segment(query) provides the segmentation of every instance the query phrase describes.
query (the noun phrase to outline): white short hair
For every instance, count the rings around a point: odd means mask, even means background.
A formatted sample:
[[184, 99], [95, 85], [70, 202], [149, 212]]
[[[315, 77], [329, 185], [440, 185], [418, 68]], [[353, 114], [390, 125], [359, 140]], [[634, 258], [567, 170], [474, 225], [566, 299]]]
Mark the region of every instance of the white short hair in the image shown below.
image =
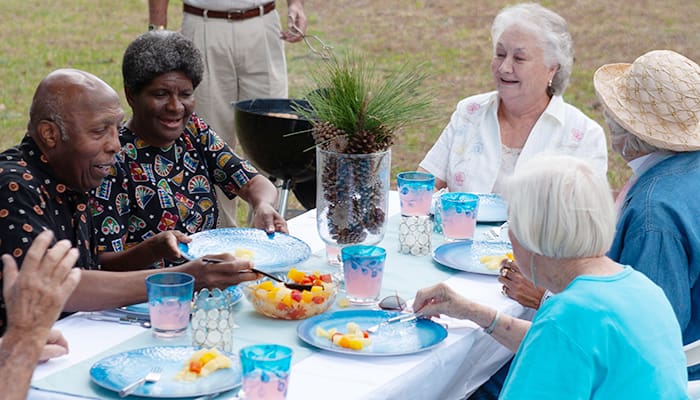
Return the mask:
[[504, 31], [513, 26], [517, 26], [533, 33], [538, 40], [543, 51], [544, 63], [547, 67], [560, 66], [553, 78], [550, 90], [552, 95], [562, 95], [569, 83], [572, 71], [574, 58], [573, 41], [565, 19], [553, 11], [535, 3], [523, 3], [504, 8], [498, 13], [493, 22], [491, 31], [494, 55], [496, 50], [497, 42]]
[[608, 251], [614, 237], [616, 213], [609, 184], [605, 176], [595, 170], [586, 160], [566, 155], [545, 154], [527, 162], [507, 180], [507, 189], [505, 195], [509, 205], [509, 229], [521, 245], [530, 251], [548, 257], [557, 259], [602, 256]]

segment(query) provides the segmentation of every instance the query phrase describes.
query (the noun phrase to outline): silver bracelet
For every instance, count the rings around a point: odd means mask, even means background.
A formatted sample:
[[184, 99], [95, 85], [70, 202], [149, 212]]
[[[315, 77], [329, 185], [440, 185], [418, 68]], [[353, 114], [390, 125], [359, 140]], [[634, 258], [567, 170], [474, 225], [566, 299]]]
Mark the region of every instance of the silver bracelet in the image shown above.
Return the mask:
[[489, 326], [484, 328], [483, 329], [484, 332], [490, 335], [495, 329], [498, 323], [500, 317], [500, 313], [497, 309], [495, 315]]

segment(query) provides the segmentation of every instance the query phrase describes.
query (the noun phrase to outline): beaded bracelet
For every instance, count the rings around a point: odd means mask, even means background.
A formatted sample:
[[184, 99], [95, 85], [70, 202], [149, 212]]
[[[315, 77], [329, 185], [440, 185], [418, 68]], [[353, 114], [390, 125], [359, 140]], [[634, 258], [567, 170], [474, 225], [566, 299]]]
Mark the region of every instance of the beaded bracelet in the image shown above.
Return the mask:
[[498, 323], [500, 317], [500, 313], [497, 309], [495, 315], [489, 326], [484, 328], [483, 329], [484, 332], [490, 335], [495, 329]]

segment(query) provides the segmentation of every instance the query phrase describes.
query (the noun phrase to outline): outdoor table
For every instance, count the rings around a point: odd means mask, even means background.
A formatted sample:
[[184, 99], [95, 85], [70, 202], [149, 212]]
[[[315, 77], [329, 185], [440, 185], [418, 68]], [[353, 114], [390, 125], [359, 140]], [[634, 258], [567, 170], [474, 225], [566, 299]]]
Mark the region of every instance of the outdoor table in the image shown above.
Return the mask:
[[[300, 321], [275, 320], [259, 315], [244, 298], [235, 308], [237, 328], [234, 333], [234, 354], [243, 346], [258, 343], [277, 343], [292, 347], [294, 354], [288, 394], [288, 400], [339, 399], [395, 399], [410, 398], [433, 399], [458, 399], [475, 390], [503, 365], [512, 354], [472, 322], [447, 319], [448, 338], [432, 349], [409, 355], [374, 357], [347, 355], [317, 349], [304, 343], [297, 337], [296, 329]], [[28, 399], [118, 398], [117, 394], [101, 388], [90, 381], [89, 369], [94, 362], [108, 355], [143, 347], [161, 345], [191, 345], [189, 333], [179, 338], [167, 340], [155, 339], [149, 330], [138, 326], [88, 320], [85, 313], [78, 313], [57, 322], [55, 327], [61, 330], [69, 342], [70, 354], [37, 366]], [[388, 251], [381, 296], [397, 293], [403, 298], [412, 299], [418, 289], [444, 281], [467, 297], [492, 306], [507, 314], [520, 317], [530, 315], [532, 311], [503, 296], [496, 276], [475, 274], [451, 269], [434, 263], [430, 255], [422, 256], [403, 255], [398, 252], [399, 201], [397, 193], [392, 191], [390, 197], [389, 221], [385, 237], [379, 245]], [[315, 209], [289, 220], [289, 233], [303, 240], [313, 249], [311, 258], [297, 267], [301, 270], [315, 270], [330, 271], [336, 267], [327, 265], [324, 244], [317, 233]], [[478, 225], [477, 240], [493, 225]], [[235, 399], [237, 393], [233, 391], [219, 395], [216, 399]], [[433, 234], [433, 248], [443, 243], [442, 235]], [[339, 310], [336, 303], [329, 311]]]

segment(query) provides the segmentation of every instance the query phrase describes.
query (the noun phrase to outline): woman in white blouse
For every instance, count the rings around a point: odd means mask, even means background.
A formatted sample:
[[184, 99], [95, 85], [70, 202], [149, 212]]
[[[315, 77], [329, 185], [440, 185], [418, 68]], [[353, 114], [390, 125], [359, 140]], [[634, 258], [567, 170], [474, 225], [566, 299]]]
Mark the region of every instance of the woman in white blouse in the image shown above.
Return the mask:
[[432, 173], [436, 178], [436, 190], [446, 187], [451, 191], [490, 193], [503, 193], [502, 181], [523, 162], [544, 152], [567, 154], [588, 159], [602, 173], [607, 172], [607, 147], [604, 132], [600, 125], [563, 100], [562, 95], [569, 81], [573, 63], [572, 39], [564, 19], [552, 11], [536, 4], [521, 4], [503, 9], [496, 17], [492, 26], [494, 56], [491, 66], [497, 91], [471, 96], [459, 102], [447, 127], [419, 165], [419, 169]]

